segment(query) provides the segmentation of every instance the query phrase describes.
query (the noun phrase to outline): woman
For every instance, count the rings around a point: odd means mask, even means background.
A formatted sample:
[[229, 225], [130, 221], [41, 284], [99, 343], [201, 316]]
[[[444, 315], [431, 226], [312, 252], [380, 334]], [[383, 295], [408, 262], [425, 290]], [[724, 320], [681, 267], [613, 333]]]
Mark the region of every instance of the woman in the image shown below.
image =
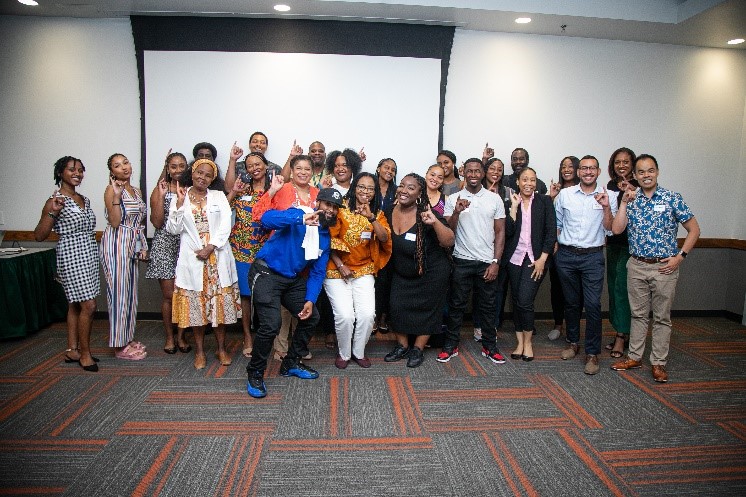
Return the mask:
[[381, 202], [380, 210], [384, 212], [388, 210], [393, 206], [396, 190], [396, 178], [397, 166], [395, 161], [390, 158], [383, 158], [378, 164], [375, 177], [380, 190]]
[[462, 182], [461, 182], [456, 164], [457, 159], [454, 153], [448, 150], [440, 150], [436, 158], [436, 163], [442, 167], [444, 171], [444, 178], [443, 193], [447, 196], [462, 190]]
[[426, 172], [425, 179], [427, 187], [428, 202], [432, 211], [440, 216], [443, 216], [445, 205], [445, 196], [443, 193], [443, 184], [445, 173], [443, 167], [437, 164], [432, 164]]
[[236, 220], [231, 231], [229, 239], [235, 260], [241, 300], [243, 337], [242, 355], [250, 359], [253, 348], [250, 332], [252, 315], [250, 286], [248, 279], [249, 270], [256, 254], [272, 232], [262, 227], [261, 223], [253, 220], [252, 215], [252, 210], [269, 186], [268, 166], [266, 158], [260, 152], [251, 152], [244, 158], [245, 173], [235, 179], [227, 198], [230, 205], [236, 214]]
[[332, 248], [324, 286], [333, 310], [338, 347], [338, 355], [334, 365], [340, 369], [345, 369], [351, 359], [365, 369], [372, 365], [365, 353], [365, 347], [370, 337], [375, 316], [375, 275], [388, 261], [391, 255], [390, 229], [383, 213], [379, 208], [381, 195], [374, 175], [366, 172], [360, 174], [353, 180], [347, 198], [347, 208], [340, 208], [336, 225], [331, 226]]
[[[363, 161], [360, 155], [352, 149], [347, 148], [342, 151], [335, 150], [328, 155], [326, 161], [326, 170], [327, 176], [322, 179], [322, 184], [326, 187], [332, 187], [338, 190], [343, 196], [348, 194], [352, 179], [360, 173]], [[333, 176], [333, 184], [329, 182]]]
[[222, 366], [229, 366], [232, 361], [225, 349], [225, 324], [235, 323], [241, 315], [235, 263], [228, 239], [231, 227], [231, 210], [222, 188], [216, 190], [209, 188], [220, 182], [216, 164], [208, 159], [198, 159], [184, 175], [184, 185], [178, 186], [176, 199], [171, 202], [166, 228], [169, 233], [180, 236], [180, 250], [176, 269], [175, 288], [173, 296], [173, 319], [180, 328], [192, 327], [196, 344], [194, 367], [199, 370], [206, 367], [206, 356], [204, 350], [205, 325], [210, 324], [214, 329], [217, 345], [216, 356]]
[[[313, 166], [312, 159], [305, 155], [297, 155], [290, 161], [291, 181], [286, 183], [281, 175], [275, 175], [272, 181], [273, 188], [267, 189], [267, 194], [262, 196], [252, 210], [252, 217], [255, 222], [260, 223], [262, 215], [268, 210], [272, 209], [283, 210], [292, 207], [306, 206], [315, 209], [316, 205], [316, 198], [320, 190], [310, 184], [313, 173]], [[292, 317], [288, 311], [283, 307], [281, 312], [282, 324], [280, 331], [274, 341], [275, 359], [282, 360], [288, 350], [288, 339]], [[310, 353], [302, 359], [310, 360]], [[332, 338], [332, 347], [334, 347], [334, 342]], [[279, 189], [274, 188], [276, 185]]]
[[[549, 340], [555, 340], [561, 336], [563, 328], [565, 303], [564, 302], [564, 296], [559, 277], [554, 264], [549, 264], [550, 286], [552, 311], [554, 320], [554, 327], [548, 334]], [[549, 196], [554, 200], [562, 189], [576, 185], [580, 182], [578, 174], [579, 160], [576, 156], [567, 156], [562, 159], [559, 166], [558, 177], [559, 179], [557, 183], [550, 181]]]
[[162, 295], [161, 309], [165, 341], [163, 351], [168, 354], [175, 354], [178, 350], [185, 354], [191, 351], [191, 346], [184, 340], [184, 328], [177, 328], [177, 336], [175, 344], [172, 319], [172, 304], [176, 266], [179, 250], [179, 236], [170, 234], [165, 230], [165, 226], [171, 202], [176, 196], [179, 178], [186, 168], [187, 164], [186, 158], [183, 154], [176, 152], [167, 154], [165, 165], [157, 184], [150, 196], [151, 222], [156, 229], [153, 238], [150, 259], [146, 273], [146, 279], [158, 279]]
[[[627, 230], [620, 234], [608, 236], [606, 240], [607, 268], [607, 280], [609, 299], [609, 320], [616, 332], [615, 340], [605, 346], [612, 358], [621, 358], [629, 341], [631, 322], [631, 311], [627, 291], [627, 262], [630, 257]], [[610, 180], [606, 186], [609, 191], [622, 192], [617, 196], [618, 207], [621, 203], [622, 193], [628, 190], [633, 190], [639, 186], [637, 182], [633, 177], [633, 169], [636, 157], [635, 153], [627, 147], [623, 147], [614, 151], [609, 160], [608, 169]]]
[[97, 359], [90, 355], [90, 335], [93, 317], [96, 307], [95, 299], [100, 292], [100, 285], [97, 260], [98, 251], [94, 233], [96, 222], [95, 214], [91, 208], [89, 199], [76, 192], [84, 177], [85, 168], [80, 159], [65, 155], [54, 163], [53, 176], [57, 188], [45, 204], [38, 224], [34, 232], [35, 240], [39, 242], [44, 241], [53, 229], [60, 237], [56, 248], [57, 270], [57, 277], [62, 284], [68, 301], [67, 326], [67, 348], [63, 357], [66, 363], [77, 362], [85, 371], [98, 372]]
[[107, 286], [107, 297], [110, 331], [109, 346], [114, 348], [116, 358], [128, 360], [142, 360], [148, 355], [143, 344], [134, 340], [137, 305], [138, 262], [147, 259], [147, 244], [143, 224], [147, 214], [147, 210], [140, 191], [131, 185], [132, 166], [125, 155], [117, 153], [108, 158], [107, 164], [110, 172], [110, 185], [106, 188], [104, 196], [105, 206], [105, 213], [108, 223], [101, 240], [101, 261]]
[[[403, 178], [397, 191], [397, 204], [386, 215], [392, 230], [392, 267], [393, 271], [390, 303], [391, 321], [396, 327], [397, 346], [384, 358], [386, 362], [398, 361], [408, 356], [407, 367], [419, 367], [424, 359], [423, 350], [431, 334], [441, 333], [442, 315], [449, 283], [451, 267], [446, 250], [454, 245], [455, 236], [443, 218], [436, 215], [429, 207], [425, 179], [413, 172]], [[408, 334], [417, 335], [413, 347], [409, 347]]]
[[545, 269], [556, 242], [556, 218], [552, 199], [544, 195], [536, 194], [537, 176], [532, 168], [526, 167], [519, 173], [517, 181], [519, 192], [511, 194], [511, 206], [506, 221], [506, 237], [503, 264], [508, 271], [513, 301], [515, 329], [517, 341], [517, 347], [511, 355], [512, 359], [522, 359], [527, 362], [533, 360], [532, 337], [535, 330], [534, 323], [534, 301], [540, 285], [545, 275]]

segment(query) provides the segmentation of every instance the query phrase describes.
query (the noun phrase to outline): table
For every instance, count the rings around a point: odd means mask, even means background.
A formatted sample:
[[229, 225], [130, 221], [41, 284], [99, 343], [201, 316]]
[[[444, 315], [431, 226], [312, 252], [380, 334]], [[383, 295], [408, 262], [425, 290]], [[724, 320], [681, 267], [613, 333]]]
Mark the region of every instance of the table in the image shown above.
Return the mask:
[[56, 269], [56, 252], [54, 248], [32, 248], [17, 254], [0, 255], [0, 339], [23, 337], [46, 326], [52, 322], [65, 320], [68, 305], [62, 285], [54, 280]]

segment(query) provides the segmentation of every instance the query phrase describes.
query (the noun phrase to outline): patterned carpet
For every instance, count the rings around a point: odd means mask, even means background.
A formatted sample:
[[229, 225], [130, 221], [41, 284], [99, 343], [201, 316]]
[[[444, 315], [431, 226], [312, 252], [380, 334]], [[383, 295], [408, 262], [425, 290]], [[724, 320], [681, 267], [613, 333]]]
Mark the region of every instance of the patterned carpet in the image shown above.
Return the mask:
[[[131, 496], [449, 496], [460, 495], [583, 496], [746, 495], [746, 327], [722, 318], [676, 318], [669, 365], [670, 383], [654, 384], [648, 362], [642, 369], [620, 374], [609, 369], [612, 360], [605, 351], [598, 376], [583, 375], [583, 355], [567, 362], [558, 359], [565, 342], [546, 339], [549, 322], [539, 322], [534, 362], [513, 361], [497, 366], [481, 357], [469, 329], [465, 329], [459, 355], [446, 365], [435, 362], [435, 350], [426, 350], [426, 362], [418, 369], [406, 369], [404, 362], [387, 364], [382, 359], [392, 346], [391, 335], [376, 336], [368, 346], [374, 367], [365, 371], [353, 363], [343, 372], [333, 367], [334, 354], [324, 348], [321, 335], [314, 338], [310, 364], [322, 373], [317, 381], [279, 377], [279, 363], [272, 360], [267, 373], [268, 397], [258, 400], [248, 397], [240, 332], [231, 329], [228, 337], [234, 364], [222, 368], [208, 351], [208, 368], [199, 372], [192, 368], [193, 354], [164, 354], [159, 322], [139, 322], [136, 337], [149, 346], [149, 357], [140, 363], [115, 360], [106, 346], [107, 322], [98, 320], [94, 326], [94, 354], [101, 358], [99, 373], [86, 373], [76, 364], [63, 364], [61, 354], [66, 344], [64, 324], [57, 324], [25, 339], [0, 342], [0, 495]], [[505, 354], [513, 350], [515, 335], [501, 332], [497, 342]], [[605, 320], [604, 343], [614, 334]], [[210, 352], [214, 350], [214, 337], [206, 337]]]

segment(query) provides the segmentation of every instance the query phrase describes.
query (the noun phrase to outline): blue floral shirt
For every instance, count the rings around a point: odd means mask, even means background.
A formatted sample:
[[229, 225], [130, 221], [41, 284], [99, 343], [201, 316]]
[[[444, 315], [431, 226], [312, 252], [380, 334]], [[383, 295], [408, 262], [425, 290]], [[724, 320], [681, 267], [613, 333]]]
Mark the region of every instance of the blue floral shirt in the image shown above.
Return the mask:
[[684, 223], [694, 216], [680, 194], [657, 186], [650, 199], [640, 191], [627, 206], [629, 247], [630, 254], [642, 257], [653, 258], [661, 258], [672, 257], [678, 253], [677, 236], [679, 223]]

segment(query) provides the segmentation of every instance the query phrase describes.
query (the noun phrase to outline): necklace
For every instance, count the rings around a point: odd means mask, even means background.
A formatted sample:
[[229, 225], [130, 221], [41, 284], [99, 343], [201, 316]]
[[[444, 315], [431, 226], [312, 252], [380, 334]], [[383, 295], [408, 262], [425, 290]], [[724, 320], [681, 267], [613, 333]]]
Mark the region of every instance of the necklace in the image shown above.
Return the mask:
[[206, 194], [200, 197], [196, 195], [191, 191], [190, 190], [189, 195], [190, 201], [199, 205], [206, 199], [207, 193]]

